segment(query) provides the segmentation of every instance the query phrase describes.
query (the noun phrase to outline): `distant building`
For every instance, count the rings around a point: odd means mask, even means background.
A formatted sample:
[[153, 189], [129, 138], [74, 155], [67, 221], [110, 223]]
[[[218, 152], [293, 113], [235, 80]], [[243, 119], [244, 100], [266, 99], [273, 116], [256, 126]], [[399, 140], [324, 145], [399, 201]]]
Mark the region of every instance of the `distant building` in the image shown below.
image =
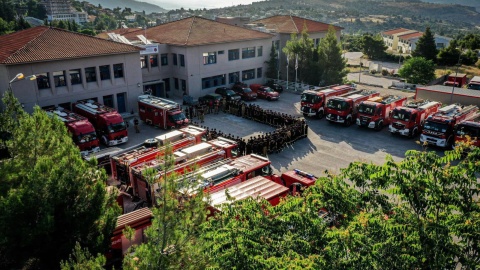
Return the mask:
[[217, 17], [216, 16], [215, 21], [232, 25], [237, 26], [244, 26], [244, 25], [249, 23], [250, 22], [250, 18], [248, 17]]
[[24, 106], [27, 112], [32, 112], [35, 104], [41, 107], [60, 106], [70, 109], [72, 103], [79, 100], [92, 99], [115, 108], [120, 112], [129, 112], [137, 109], [137, 96], [143, 93], [141, 87], [142, 77], [138, 61], [141, 48], [134, 46], [102, 39], [72, 32], [62, 29], [39, 26], [6, 35], [0, 36], [0, 91], [1, 96], [8, 88], [9, 81], [19, 73], [23, 73], [25, 76], [36, 75], [36, 81], [21, 80], [12, 84], [13, 93]]
[[269, 57], [269, 52], [272, 42], [273, 34], [266, 33], [223, 23], [199, 17], [191, 17], [163, 24], [146, 29], [118, 29], [98, 36], [134, 44], [141, 44], [145, 49], [137, 60], [143, 79], [143, 89], [156, 96], [165, 97], [182, 97], [183, 93], [198, 97], [212, 92], [218, 87], [233, 85], [237, 81], [242, 81], [248, 84], [264, 82], [265, 62]]
[[[416, 44], [420, 37], [423, 36], [423, 32], [416, 31], [403, 28], [398, 28], [396, 29], [388, 30], [381, 33], [383, 39], [386, 46], [391, 50], [395, 52], [409, 54], [416, 49]], [[437, 49], [442, 49], [449, 46], [451, 39], [443, 36], [435, 35], [435, 41]]]
[[79, 24], [87, 23], [88, 19], [88, 15], [87, 12], [80, 12], [73, 9], [70, 4], [70, 0], [41, 0], [40, 3], [45, 7], [47, 14], [47, 20], [50, 22], [54, 20], [74, 21]]

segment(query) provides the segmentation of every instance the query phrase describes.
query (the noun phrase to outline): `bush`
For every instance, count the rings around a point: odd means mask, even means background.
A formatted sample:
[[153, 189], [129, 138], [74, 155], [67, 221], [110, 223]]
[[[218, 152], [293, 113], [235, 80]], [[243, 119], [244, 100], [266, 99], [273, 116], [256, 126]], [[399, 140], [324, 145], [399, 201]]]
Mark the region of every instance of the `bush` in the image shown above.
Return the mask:
[[378, 72], [375, 70], [370, 70], [371, 75], [372, 74], [376, 74]]
[[381, 73], [384, 77], [385, 76], [389, 75], [389, 73], [387, 69], [382, 69]]

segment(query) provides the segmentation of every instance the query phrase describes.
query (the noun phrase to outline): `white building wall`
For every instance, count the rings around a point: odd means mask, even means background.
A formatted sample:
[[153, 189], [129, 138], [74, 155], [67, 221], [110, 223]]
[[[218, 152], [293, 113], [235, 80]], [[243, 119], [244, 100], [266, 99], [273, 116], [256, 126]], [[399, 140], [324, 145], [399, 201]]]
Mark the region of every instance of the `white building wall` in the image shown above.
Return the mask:
[[[22, 104], [23, 103], [27, 112], [33, 112], [33, 106], [37, 104], [41, 107], [56, 105], [75, 102], [79, 100], [96, 98], [101, 103], [103, 103], [103, 97], [113, 95], [113, 101], [114, 107], [118, 109], [118, 94], [125, 93], [125, 103], [126, 111], [137, 110], [137, 98], [142, 92], [141, 84], [142, 80], [141, 71], [139, 67], [139, 52], [134, 53], [92, 57], [80, 59], [75, 59], [16, 65], [0, 65], [0, 95], [8, 88], [8, 81], [2, 78], [14, 78], [16, 74], [22, 73], [26, 76], [35, 74], [48, 73], [49, 77], [50, 88], [44, 89], [39, 89], [36, 81], [28, 81], [24, 80], [16, 82], [12, 84], [13, 92]], [[53, 72], [64, 71], [65, 75], [66, 86], [55, 87]], [[85, 71], [87, 67], [96, 67], [97, 82], [86, 82]], [[80, 69], [82, 82], [79, 84], [72, 84], [70, 79], [69, 70]], [[109, 65], [110, 69], [110, 79], [105, 80], [101, 80], [99, 66]], [[123, 64], [123, 77], [119, 78], [114, 78], [113, 64]]]

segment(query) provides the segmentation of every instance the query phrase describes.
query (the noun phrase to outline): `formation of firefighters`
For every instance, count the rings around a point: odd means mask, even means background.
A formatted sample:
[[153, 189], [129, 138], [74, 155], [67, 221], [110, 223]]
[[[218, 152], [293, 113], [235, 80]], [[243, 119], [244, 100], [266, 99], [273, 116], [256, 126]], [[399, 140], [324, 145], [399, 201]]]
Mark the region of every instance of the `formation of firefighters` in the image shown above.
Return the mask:
[[252, 104], [247, 104], [241, 100], [227, 101], [224, 99], [219, 103], [223, 105], [214, 104], [212, 113], [217, 113], [221, 111], [271, 126], [276, 128], [275, 131], [256, 136], [252, 136], [246, 140], [237, 136], [230, 134], [226, 134], [219, 130], [209, 128], [199, 125], [203, 123], [204, 115], [204, 105], [190, 106], [186, 110], [186, 114], [192, 118], [196, 116], [201, 123], [192, 122], [192, 124], [207, 129], [207, 141], [219, 137], [223, 137], [237, 142], [239, 149], [239, 155], [257, 154], [265, 156], [268, 154], [277, 153], [283, 150], [287, 146], [292, 144], [299, 139], [307, 137], [308, 133], [308, 125], [305, 120], [290, 115], [269, 110], [265, 110], [258, 105]]

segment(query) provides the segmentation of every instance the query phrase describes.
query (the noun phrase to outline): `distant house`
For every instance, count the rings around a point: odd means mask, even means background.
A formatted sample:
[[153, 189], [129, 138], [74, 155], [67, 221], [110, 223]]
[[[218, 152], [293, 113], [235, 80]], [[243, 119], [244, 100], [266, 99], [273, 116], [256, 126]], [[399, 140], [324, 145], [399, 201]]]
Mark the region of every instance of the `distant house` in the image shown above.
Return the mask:
[[[395, 52], [409, 54], [416, 49], [416, 44], [420, 37], [423, 36], [423, 32], [416, 31], [403, 28], [398, 28], [396, 29], [388, 30], [381, 33], [383, 39], [386, 46], [391, 50]], [[451, 40], [451, 38], [435, 35], [435, 40], [437, 49], [442, 49], [448, 46]]]

